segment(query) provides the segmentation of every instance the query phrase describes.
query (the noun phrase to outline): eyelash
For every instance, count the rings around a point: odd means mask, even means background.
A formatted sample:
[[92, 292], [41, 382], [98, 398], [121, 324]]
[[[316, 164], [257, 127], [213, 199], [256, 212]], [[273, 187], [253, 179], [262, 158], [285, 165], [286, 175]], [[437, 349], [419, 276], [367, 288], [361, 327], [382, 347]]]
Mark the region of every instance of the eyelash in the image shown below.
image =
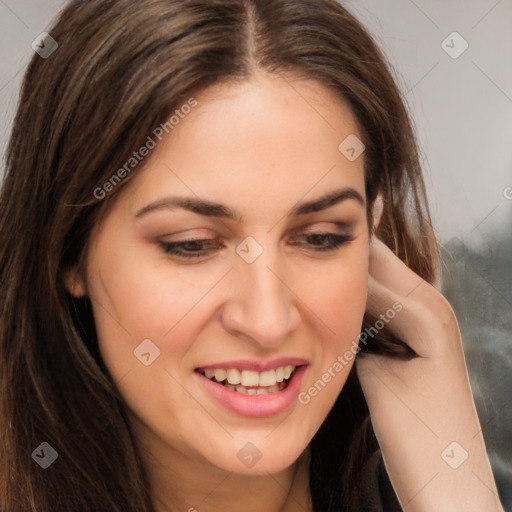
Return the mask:
[[[197, 248], [198, 245], [206, 244], [210, 244], [211, 249], [221, 248], [221, 244], [215, 240], [207, 239], [199, 239], [195, 240], [189, 240], [177, 242], [158, 242], [164, 253], [186, 259], [196, 258], [208, 255], [208, 249], [191, 251], [186, 249], [192, 247]], [[344, 235], [332, 233], [312, 233], [300, 235], [296, 238], [308, 238], [315, 241], [322, 240], [328, 240], [327, 244], [322, 245], [315, 243], [308, 244], [313, 252], [333, 252], [354, 239], [351, 235]], [[300, 245], [294, 242], [292, 245]]]

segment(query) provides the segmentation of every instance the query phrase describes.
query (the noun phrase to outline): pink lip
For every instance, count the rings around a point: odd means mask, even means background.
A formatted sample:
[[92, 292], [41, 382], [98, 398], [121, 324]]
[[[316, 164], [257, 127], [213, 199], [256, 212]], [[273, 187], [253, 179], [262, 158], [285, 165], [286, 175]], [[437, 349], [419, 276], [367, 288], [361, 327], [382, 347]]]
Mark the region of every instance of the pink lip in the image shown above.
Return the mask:
[[[296, 401], [307, 365], [304, 364], [297, 367], [293, 376], [284, 390], [273, 393], [268, 393], [264, 395], [247, 395], [233, 391], [219, 384], [212, 381], [196, 371], [194, 374], [206, 391], [217, 401], [223, 406], [231, 411], [243, 416], [256, 417], [262, 417], [274, 415], [285, 411], [292, 403]], [[214, 366], [214, 368], [241, 368], [240, 361], [229, 363], [229, 366]], [[279, 361], [277, 366], [284, 366]], [[267, 364], [263, 367], [274, 367]], [[241, 367], [245, 369], [252, 369], [243, 366]], [[296, 364], [291, 362], [283, 364]], [[275, 361], [270, 364], [274, 365]]]
[[289, 365], [298, 366], [307, 365], [308, 363], [307, 359], [297, 358], [280, 358], [271, 361], [265, 362], [254, 360], [248, 360], [248, 359], [216, 363], [197, 367], [196, 370], [217, 369], [228, 369], [251, 370], [260, 372], [275, 368]]

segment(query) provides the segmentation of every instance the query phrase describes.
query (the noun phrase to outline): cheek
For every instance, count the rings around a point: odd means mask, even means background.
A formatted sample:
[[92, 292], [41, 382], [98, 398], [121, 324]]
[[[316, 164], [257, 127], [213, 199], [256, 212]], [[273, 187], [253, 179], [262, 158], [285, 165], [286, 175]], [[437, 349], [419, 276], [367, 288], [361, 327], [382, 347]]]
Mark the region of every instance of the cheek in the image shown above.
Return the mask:
[[365, 246], [361, 244], [357, 249], [352, 251], [335, 263], [331, 264], [321, 275], [302, 284], [302, 295], [313, 312], [318, 318], [317, 323], [321, 322], [326, 326], [322, 337], [324, 349], [335, 350], [340, 350], [357, 338], [360, 332], [367, 299], [368, 281], [368, 253]]
[[[164, 428], [160, 433], [165, 435], [165, 426], [171, 419], [177, 430], [185, 431], [187, 427], [181, 424], [181, 417], [195, 416], [200, 418], [201, 410], [179, 383], [182, 376], [178, 367], [201, 329], [201, 325], [197, 320], [201, 312], [201, 299], [219, 278], [214, 275], [204, 276], [193, 281], [178, 271], [171, 272], [168, 266], [146, 264], [143, 259], [118, 256], [102, 261], [101, 271], [94, 274], [90, 289], [101, 356], [113, 379], [129, 407], [139, 417], [152, 426], [154, 431]], [[150, 363], [147, 367], [137, 355], [150, 352]], [[143, 346], [144, 351], [138, 349]]]
[[[323, 325], [322, 330], [315, 333], [317, 341], [314, 347], [314, 358], [316, 362], [310, 376], [317, 378], [331, 367], [349, 350], [356, 352], [367, 300], [368, 280], [368, 252], [365, 244], [361, 243], [351, 251], [341, 255], [339, 260], [331, 264], [327, 271], [307, 285], [303, 284], [303, 294], [312, 310], [312, 314], [317, 317], [316, 326]], [[331, 392], [325, 394], [325, 399], [330, 393], [332, 401], [341, 388], [352, 365], [354, 358], [352, 353], [349, 360], [344, 361], [343, 375], [336, 371], [336, 384], [329, 386]]]
[[314, 309], [314, 314], [319, 317], [315, 325], [323, 324], [322, 335], [317, 330], [315, 344], [311, 345], [313, 362], [304, 381], [298, 400], [305, 418], [304, 422], [308, 439], [313, 436], [331, 409], [343, 387], [354, 364], [359, 336], [366, 306], [368, 282], [367, 250], [362, 245], [359, 250], [352, 253], [331, 267], [328, 274], [322, 276], [309, 285], [305, 296]]
[[116, 323], [130, 333], [134, 339], [150, 337], [162, 338], [183, 318], [191, 311], [205, 293], [215, 282], [215, 276], [207, 275], [196, 276], [193, 280], [189, 279], [191, 273], [185, 274], [175, 269], [171, 271], [165, 263], [156, 265], [146, 263], [143, 258], [128, 258], [120, 256], [102, 264], [98, 279], [94, 280], [91, 291], [98, 303], [104, 303], [105, 308], [98, 308], [99, 318], [106, 321], [97, 323], [107, 325]]
[[349, 335], [359, 334], [367, 300], [367, 284], [368, 276], [367, 272], [357, 269], [351, 273], [344, 275], [335, 283], [339, 286], [330, 286], [329, 295], [325, 300], [325, 305], [326, 317], [336, 334], [341, 335]]
[[100, 352], [110, 372], [116, 381], [121, 378], [130, 371], [139, 370], [142, 365], [135, 357], [134, 352], [144, 340], [149, 339], [161, 352], [161, 356], [151, 364], [152, 368], [163, 366], [167, 356], [179, 361], [189, 348], [190, 340], [195, 338], [202, 325], [196, 320], [201, 300], [219, 278], [214, 273], [198, 276], [191, 282], [190, 271], [186, 275], [178, 270], [170, 271], [169, 267], [163, 263], [157, 265], [148, 263], [138, 256], [126, 253], [113, 255], [102, 260], [100, 265], [93, 261], [89, 275], [93, 276], [89, 283], [89, 292], [92, 302]]

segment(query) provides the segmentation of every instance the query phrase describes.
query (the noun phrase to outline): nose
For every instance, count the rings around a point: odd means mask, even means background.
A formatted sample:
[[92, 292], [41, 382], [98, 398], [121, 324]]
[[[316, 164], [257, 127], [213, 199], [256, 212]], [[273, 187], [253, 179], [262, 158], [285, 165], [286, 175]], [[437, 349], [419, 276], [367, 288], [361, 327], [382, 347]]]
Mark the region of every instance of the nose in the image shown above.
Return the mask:
[[231, 273], [229, 287], [230, 291], [229, 300], [225, 302], [221, 315], [221, 321], [225, 329], [232, 335], [247, 338], [263, 347], [268, 349], [275, 348], [288, 339], [300, 324], [300, 315], [298, 307], [298, 298], [293, 294], [291, 282], [286, 272], [279, 271], [280, 267], [276, 257], [272, 257], [265, 251], [254, 263], [247, 263], [240, 258]]

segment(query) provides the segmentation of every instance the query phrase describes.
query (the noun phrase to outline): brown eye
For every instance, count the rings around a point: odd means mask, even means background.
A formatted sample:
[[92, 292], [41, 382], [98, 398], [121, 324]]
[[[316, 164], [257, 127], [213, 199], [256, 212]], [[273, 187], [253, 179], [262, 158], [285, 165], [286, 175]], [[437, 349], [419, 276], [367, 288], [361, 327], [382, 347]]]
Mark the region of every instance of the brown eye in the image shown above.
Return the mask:
[[222, 244], [217, 241], [209, 239], [199, 239], [195, 240], [188, 240], [172, 242], [159, 242], [160, 247], [164, 253], [183, 258], [191, 258], [205, 256], [215, 249], [221, 248]]
[[[332, 233], [312, 233], [300, 235], [293, 239], [292, 245], [304, 245], [309, 246], [308, 248], [314, 251], [321, 252], [334, 251], [348, 242], [353, 241], [353, 236], [349, 235], [344, 235]], [[297, 240], [305, 240], [305, 242], [301, 241], [297, 242]]]

